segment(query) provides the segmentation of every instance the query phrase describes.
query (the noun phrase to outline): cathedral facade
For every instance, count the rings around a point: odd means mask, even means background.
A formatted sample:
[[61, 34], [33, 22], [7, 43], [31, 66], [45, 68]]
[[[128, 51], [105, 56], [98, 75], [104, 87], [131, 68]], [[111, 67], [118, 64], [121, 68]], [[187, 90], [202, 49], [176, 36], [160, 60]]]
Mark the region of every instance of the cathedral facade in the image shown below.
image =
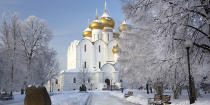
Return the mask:
[[[77, 40], [73, 41], [70, 45], [68, 49], [67, 56], [67, 70], [66, 70], [60, 74], [58, 78], [58, 82], [60, 83], [59, 88], [59, 90], [67, 91], [70, 90], [79, 90], [80, 87], [83, 83], [87, 88], [89, 90], [104, 90], [112, 88], [113, 89], [119, 89], [120, 87], [119, 70], [116, 70], [115, 65], [118, 59], [118, 39], [120, 36], [120, 34], [114, 31], [115, 26], [115, 22], [114, 21], [109, 15], [107, 12], [106, 7], [106, 1], [105, 4], [105, 9], [103, 14], [99, 19], [96, 10], [96, 17], [88, 26], [83, 32], [83, 39], [79, 41]], [[124, 21], [118, 28], [120, 32], [121, 32], [125, 31], [126, 21]]]

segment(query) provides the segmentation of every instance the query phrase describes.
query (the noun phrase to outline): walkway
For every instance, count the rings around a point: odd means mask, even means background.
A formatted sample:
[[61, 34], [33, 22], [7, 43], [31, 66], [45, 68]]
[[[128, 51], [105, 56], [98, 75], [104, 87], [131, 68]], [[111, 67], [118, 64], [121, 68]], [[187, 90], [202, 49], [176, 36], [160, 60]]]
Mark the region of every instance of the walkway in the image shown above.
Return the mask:
[[117, 97], [115, 97], [109, 94], [111, 93], [107, 92], [93, 92], [91, 97], [89, 101], [90, 101], [89, 104], [90, 105], [136, 105], [138, 104], [133, 104], [125, 100], [121, 99]]

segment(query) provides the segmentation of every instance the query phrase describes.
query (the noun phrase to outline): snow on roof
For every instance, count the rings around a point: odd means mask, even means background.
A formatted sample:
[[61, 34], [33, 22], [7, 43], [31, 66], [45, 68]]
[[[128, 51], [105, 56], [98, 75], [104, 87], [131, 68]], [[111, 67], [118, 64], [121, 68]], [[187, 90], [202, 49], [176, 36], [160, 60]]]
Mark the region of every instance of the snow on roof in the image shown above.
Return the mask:
[[104, 12], [102, 16], [100, 17], [110, 17], [107, 12]]
[[91, 31], [92, 30], [88, 27], [89, 28], [86, 28], [83, 32], [87, 31]]
[[123, 24], [127, 24], [126, 20], [125, 20], [121, 23]]
[[[77, 69], [68, 69], [70, 70], [66, 70], [63, 72], [61, 73], [68, 72], [81, 72], [81, 70]], [[96, 70], [92, 69], [89, 69], [88, 72], [103, 72], [99, 69], [94, 69]]]
[[94, 20], [93, 21], [93, 22], [102, 23], [100, 20], [96, 19]]

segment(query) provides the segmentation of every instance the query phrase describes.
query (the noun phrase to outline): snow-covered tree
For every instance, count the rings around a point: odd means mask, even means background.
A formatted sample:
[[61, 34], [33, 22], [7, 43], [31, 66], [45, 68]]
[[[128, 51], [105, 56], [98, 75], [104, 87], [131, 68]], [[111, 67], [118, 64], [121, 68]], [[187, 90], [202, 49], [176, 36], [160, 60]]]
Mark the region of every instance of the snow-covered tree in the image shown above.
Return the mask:
[[24, 55], [27, 61], [27, 73], [26, 79], [27, 84], [33, 84], [33, 78], [35, 78], [34, 75], [32, 75], [33, 70], [34, 71], [32, 67], [33, 62], [37, 62], [34, 59], [35, 57], [39, 55], [45, 47], [48, 46], [48, 42], [49, 42], [52, 36], [51, 32], [48, 28], [45, 21], [34, 16], [30, 16], [25, 20], [23, 21], [22, 28], [22, 33], [20, 35], [20, 42], [23, 48], [22, 48], [24, 52]]
[[19, 41], [18, 37], [20, 33], [20, 27], [21, 29], [20, 23], [18, 19], [18, 17], [16, 13], [13, 15], [12, 15], [9, 22], [7, 22], [6, 17], [4, 14], [2, 18], [1, 30], [1, 34], [2, 46], [3, 46], [1, 50], [1, 55], [3, 56], [2, 61], [2, 68], [6, 74], [3, 76], [6, 76], [2, 79], [5, 79], [5, 84], [9, 84], [7, 85], [11, 87], [7, 87], [8, 90], [14, 90], [14, 86], [15, 87], [19, 84], [18, 81], [18, 80], [15, 75], [19, 74], [18, 71], [19, 70], [21, 66], [18, 66], [20, 62], [17, 62], [18, 59], [18, 55], [20, 51], [19, 48], [20, 48], [18, 42]]
[[84, 65], [83, 69], [81, 69], [77, 77], [79, 77], [77, 79], [79, 84], [81, 85], [79, 86], [85, 85], [87, 88], [87, 84], [89, 80], [90, 82], [90, 73], [88, 69], [84, 67], [86, 66]]
[[[154, 83], [158, 80], [159, 82], [164, 83], [163, 86], [168, 88], [172, 88], [175, 94], [179, 92], [182, 88], [188, 84], [187, 80], [188, 75], [187, 71], [186, 50], [184, 45], [185, 39], [191, 39], [194, 46], [190, 49], [191, 65], [193, 66], [192, 71], [196, 84], [199, 85], [202, 75], [204, 76], [209, 73], [209, 70], [202, 70], [200, 64], [206, 64], [202, 68], [206, 68], [210, 67], [205, 63], [208, 63], [210, 55], [209, 50], [210, 46], [209, 33], [210, 28], [208, 23], [209, 17], [209, 0], [193, 0], [189, 1], [183, 0], [122, 0], [123, 4], [123, 8], [124, 12], [128, 19], [130, 19], [132, 24], [135, 29], [132, 34], [126, 33], [125, 38], [120, 40], [127, 40], [119, 45], [122, 51], [124, 50], [127, 51], [128, 56], [122, 55], [120, 56], [120, 60], [126, 59], [126, 66], [121, 62], [124, 69], [126, 69], [130, 72], [140, 73], [136, 78], [141, 81], [146, 81], [145, 78], [152, 79]], [[144, 35], [148, 35], [147, 39]], [[146, 48], [143, 50], [140, 48]], [[140, 42], [144, 42], [143, 44]]]
[[47, 49], [47, 48], [36, 58], [35, 59], [36, 62], [34, 62], [33, 66], [37, 67], [34, 70], [33, 75], [37, 75], [34, 78], [35, 83], [43, 86], [46, 83], [50, 80], [53, 79], [58, 75], [59, 71], [59, 65], [56, 59], [56, 52], [52, 49]]
[[48, 28], [45, 21], [34, 16], [30, 16], [30, 17], [23, 21], [19, 20], [17, 14], [13, 14], [8, 20], [4, 14], [0, 26], [0, 70], [1, 74], [0, 83], [0, 90], [7, 91], [18, 91], [22, 88], [25, 88], [28, 84], [42, 85], [57, 75], [59, 71], [59, 66], [56, 57], [56, 53], [53, 49], [49, 48], [49, 41], [51, 40], [52, 36], [51, 32]]

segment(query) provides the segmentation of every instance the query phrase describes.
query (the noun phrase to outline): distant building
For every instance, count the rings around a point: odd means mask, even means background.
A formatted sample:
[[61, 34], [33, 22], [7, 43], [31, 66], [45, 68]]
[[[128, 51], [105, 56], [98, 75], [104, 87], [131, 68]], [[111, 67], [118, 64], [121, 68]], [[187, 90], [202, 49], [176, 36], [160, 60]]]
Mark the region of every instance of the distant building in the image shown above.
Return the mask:
[[[116, 89], [120, 87], [119, 73], [120, 72], [115, 69], [115, 65], [117, 61], [118, 57], [118, 39], [120, 35], [119, 33], [114, 32], [115, 23], [113, 19], [111, 18], [107, 12], [106, 7], [106, 1], [105, 4], [105, 9], [103, 14], [99, 19], [96, 11], [96, 18], [92, 22], [83, 32], [83, 39], [79, 41], [77, 40], [73, 41], [70, 45], [68, 49], [67, 58], [67, 70], [66, 70], [59, 75], [58, 79], [59, 85], [56, 87], [60, 90], [66, 91], [71, 90], [78, 90], [81, 85], [84, 84], [86, 85], [88, 90], [96, 90], [109, 89], [111, 88]], [[127, 25], [125, 20], [119, 27], [119, 31], [121, 32], [126, 30], [125, 26]]]

